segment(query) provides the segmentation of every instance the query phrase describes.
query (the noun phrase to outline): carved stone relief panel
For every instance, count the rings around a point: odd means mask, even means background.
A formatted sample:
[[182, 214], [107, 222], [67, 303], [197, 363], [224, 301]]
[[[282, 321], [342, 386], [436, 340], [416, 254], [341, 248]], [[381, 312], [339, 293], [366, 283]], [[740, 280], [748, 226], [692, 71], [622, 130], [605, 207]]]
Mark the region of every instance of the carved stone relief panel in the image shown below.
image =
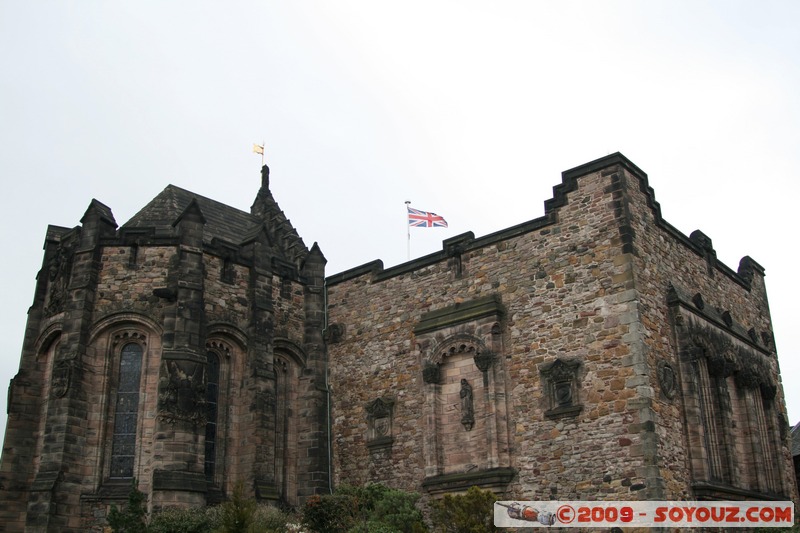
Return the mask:
[[378, 398], [366, 404], [365, 409], [367, 415], [368, 429], [367, 442], [367, 446], [372, 449], [390, 446], [393, 442], [392, 429], [394, 406], [394, 400], [391, 398]]
[[197, 362], [176, 360], [166, 360], [162, 362], [159, 382], [158, 405], [158, 418], [166, 423], [186, 422], [196, 426], [206, 423], [204, 368], [203, 364]]
[[543, 387], [548, 392], [545, 396], [548, 406], [545, 416], [551, 419], [574, 416], [580, 413], [582, 409], [578, 388], [578, 373], [580, 365], [580, 361], [573, 361], [560, 358], [540, 369]]

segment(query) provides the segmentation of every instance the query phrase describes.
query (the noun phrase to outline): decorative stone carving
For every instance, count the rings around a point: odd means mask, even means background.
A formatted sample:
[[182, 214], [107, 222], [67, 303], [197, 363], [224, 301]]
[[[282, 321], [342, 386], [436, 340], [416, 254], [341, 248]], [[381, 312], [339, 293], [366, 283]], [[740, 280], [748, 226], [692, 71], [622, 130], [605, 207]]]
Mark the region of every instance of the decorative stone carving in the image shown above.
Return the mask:
[[175, 302], [177, 299], [177, 290], [167, 287], [157, 288], [153, 289], [153, 295], [159, 298], [164, 299], [170, 302]]
[[161, 377], [159, 381], [158, 408], [158, 419], [171, 424], [181, 421], [197, 426], [206, 423], [204, 367], [201, 363], [186, 361], [167, 360], [162, 363]]
[[388, 416], [392, 413], [394, 400], [386, 398], [377, 398], [368, 404], [365, 408], [369, 416], [375, 418]]
[[258, 391], [256, 394], [257, 405], [260, 412], [265, 413], [268, 417], [272, 415], [276, 405], [276, 399], [275, 395], [272, 391], [268, 390]]
[[765, 347], [769, 347], [771, 343], [772, 337], [772, 335], [767, 331], [761, 331], [761, 336], [763, 343]]
[[568, 407], [572, 405], [573, 397], [571, 384], [568, 382], [558, 382], [553, 384], [554, 400], [556, 407]]
[[696, 293], [692, 298], [692, 301], [697, 308], [701, 310], [704, 309], [705, 305], [702, 295], [700, 293]]
[[337, 324], [329, 324], [323, 333], [324, 340], [330, 344], [340, 343], [343, 339], [345, 331], [345, 326], [342, 324], [335, 323]]
[[124, 331], [114, 335], [112, 342], [112, 346], [116, 346], [120, 344], [124, 344], [131, 341], [136, 342], [145, 347], [147, 339], [146, 335], [137, 331]]
[[467, 380], [462, 378], [461, 381], [461, 388], [459, 394], [461, 401], [461, 410], [462, 414], [461, 423], [465, 427], [466, 431], [470, 431], [473, 427], [475, 422], [474, 413], [474, 403], [472, 386], [468, 382]]
[[772, 402], [777, 394], [777, 388], [775, 385], [764, 383], [760, 384], [760, 391], [762, 396], [764, 400], [768, 402]]
[[368, 430], [367, 441], [367, 446], [373, 449], [391, 446], [393, 441], [392, 432], [392, 425], [394, 400], [390, 398], [378, 398], [365, 405], [365, 409], [367, 413]]
[[722, 318], [725, 324], [729, 327], [731, 327], [733, 323], [733, 320], [730, 311], [725, 310], [722, 314]]
[[423, 369], [423, 382], [430, 384], [439, 384], [441, 377], [440, 365], [427, 361]]
[[56, 398], [63, 398], [67, 393], [71, 384], [72, 378], [72, 366], [69, 360], [62, 360], [55, 363], [52, 374], [52, 384], [51, 388], [53, 396]]
[[481, 372], [486, 372], [491, 366], [494, 360], [494, 354], [490, 352], [484, 352], [480, 353], [476, 353], [473, 359], [476, 365]]
[[383, 417], [374, 420], [374, 427], [377, 437], [383, 437], [389, 435], [390, 431], [390, 423], [388, 417]]
[[714, 353], [710, 354], [706, 354], [708, 371], [710, 375], [720, 378], [726, 378], [733, 373], [733, 366], [724, 356]]
[[578, 379], [577, 374], [581, 362], [558, 359], [541, 370], [543, 388], [549, 392], [546, 398], [549, 408], [544, 415], [549, 418], [560, 418], [570, 416], [576, 416], [582, 409], [577, 393]]
[[58, 313], [63, 311], [66, 299], [67, 288], [71, 271], [73, 252], [72, 246], [66, 243], [59, 243], [56, 254], [48, 263], [47, 272], [49, 283], [49, 291], [47, 304], [45, 308], [45, 313], [49, 315]]
[[662, 393], [666, 398], [671, 400], [675, 397], [677, 390], [677, 382], [675, 370], [673, 368], [669, 363], [663, 360], [659, 360], [657, 367], [657, 375], [660, 388]]

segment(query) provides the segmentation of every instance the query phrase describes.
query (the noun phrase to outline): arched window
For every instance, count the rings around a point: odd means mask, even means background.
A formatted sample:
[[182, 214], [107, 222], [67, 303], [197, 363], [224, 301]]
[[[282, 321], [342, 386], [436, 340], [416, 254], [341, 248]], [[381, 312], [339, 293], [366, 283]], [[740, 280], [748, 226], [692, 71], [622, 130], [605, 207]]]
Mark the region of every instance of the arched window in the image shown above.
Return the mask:
[[119, 367], [119, 383], [116, 398], [111, 458], [110, 479], [129, 479], [133, 477], [135, 456], [137, 427], [143, 350], [139, 344], [129, 343], [122, 348]]
[[206, 374], [207, 378], [206, 391], [206, 410], [207, 420], [205, 434], [205, 464], [204, 468], [206, 479], [209, 483], [213, 483], [216, 465], [218, 408], [220, 372], [220, 359], [214, 352], [210, 351], [207, 354], [207, 369]]
[[299, 389], [298, 377], [301, 370], [295, 360], [287, 354], [275, 354], [276, 385], [276, 465], [275, 470], [276, 484], [280, 491], [283, 502], [291, 506], [297, 505], [298, 426], [295, 414]]

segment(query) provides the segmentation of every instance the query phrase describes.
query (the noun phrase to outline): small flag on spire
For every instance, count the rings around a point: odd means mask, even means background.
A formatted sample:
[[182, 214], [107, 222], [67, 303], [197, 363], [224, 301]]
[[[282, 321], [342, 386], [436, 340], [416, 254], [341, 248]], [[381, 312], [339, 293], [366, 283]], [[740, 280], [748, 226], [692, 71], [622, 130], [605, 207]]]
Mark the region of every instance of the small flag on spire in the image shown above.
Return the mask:
[[408, 223], [409, 227], [448, 227], [448, 225], [444, 218], [432, 212], [421, 211], [407, 206], [408, 212]]
[[263, 145], [253, 144], [253, 152], [259, 154], [264, 155], [264, 147]]

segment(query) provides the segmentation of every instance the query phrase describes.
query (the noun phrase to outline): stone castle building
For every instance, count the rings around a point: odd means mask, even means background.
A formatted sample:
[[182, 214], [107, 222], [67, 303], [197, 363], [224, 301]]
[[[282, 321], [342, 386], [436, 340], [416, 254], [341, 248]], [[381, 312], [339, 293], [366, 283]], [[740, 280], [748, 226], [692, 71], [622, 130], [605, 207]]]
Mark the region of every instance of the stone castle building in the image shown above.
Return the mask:
[[104, 520], [109, 504], [123, 502], [135, 478], [151, 509], [219, 503], [238, 484], [259, 500], [294, 506], [338, 484], [379, 482], [432, 497], [478, 485], [510, 499], [797, 499], [790, 440], [762, 267], [746, 256], [735, 271], [718, 261], [710, 238], [697, 230], [687, 237], [663, 220], [646, 174], [618, 153], [565, 172], [540, 218], [480, 238], [468, 233], [445, 240], [441, 251], [385, 270], [380, 260], [325, 278], [325, 259], [317, 244], [308, 249], [273, 199], [267, 167], [250, 214], [170, 185], [120, 228], [108, 207], [93, 199], [77, 228], [48, 227], [43, 262], [27, 324], [20, 368], [9, 388], [9, 417], [0, 469], [0, 531], [80, 531]]

